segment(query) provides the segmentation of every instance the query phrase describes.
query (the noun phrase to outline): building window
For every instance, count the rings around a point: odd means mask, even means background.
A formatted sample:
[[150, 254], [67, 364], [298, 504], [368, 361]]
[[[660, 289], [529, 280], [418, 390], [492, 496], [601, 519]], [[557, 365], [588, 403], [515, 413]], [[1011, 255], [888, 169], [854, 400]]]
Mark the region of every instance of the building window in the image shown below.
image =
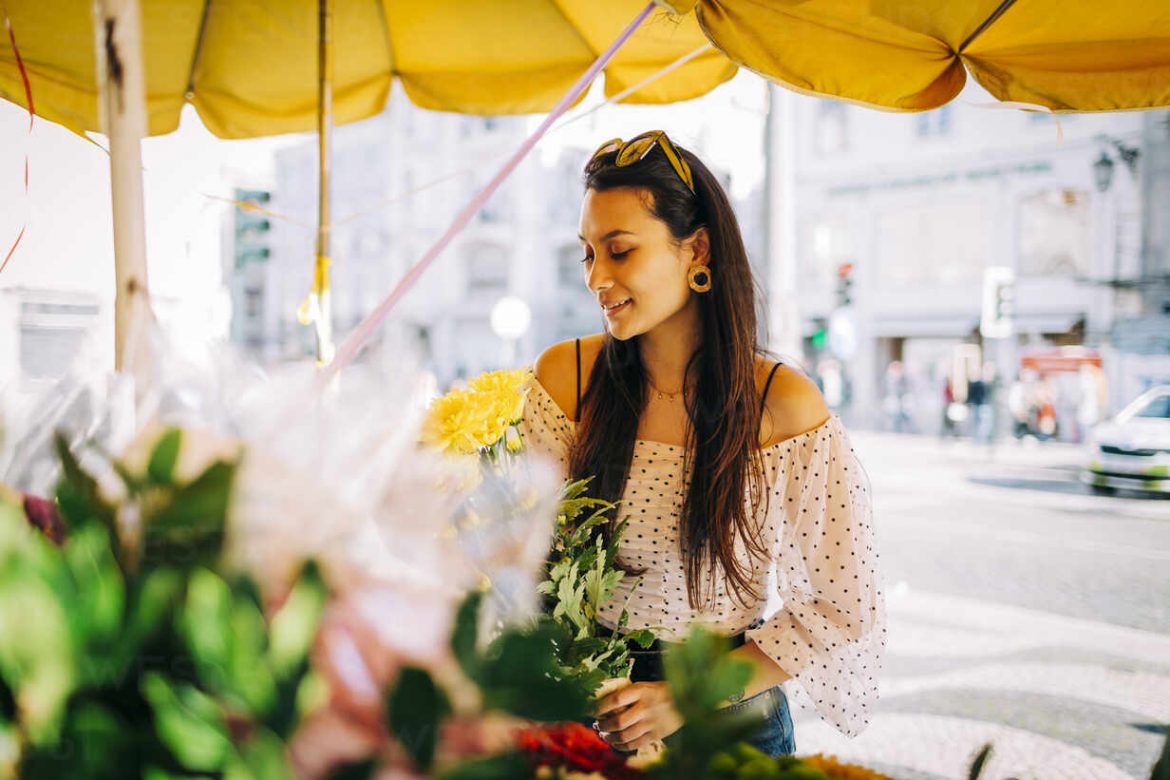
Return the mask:
[[37, 379], [56, 379], [64, 376], [78, 353], [85, 334], [84, 330], [76, 328], [30, 327], [26, 326], [20, 329], [20, 367], [27, 377]]
[[938, 109], [931, 111], [919, 113], [917, 117], [917, 136], [922, 137], [932, 137], [949, 135], [952, 125], [952, 114], [953, 110], [950, 105], [944, 105]]
[[934, 284], [944, 286], [957, 286], [978, 282], [991, 254], [992, 219], [987, 204], [978, 200], [955, 200], [951, 202], [923, 202], [913, 206], [901, 205], [879, 214], [876, 219], [875, 253], [878, 259], [876, 276], [882, 289], [897, 289], [916, 284]]
[[1088, 192], [1072, 189], [1053, 189], [1040, 192], [1023, 199], [1020, 204], [1018, 242], [1020, 276], [1088, 276], [1090, 272], [1090, 249], [1091, 239]]
[[847, 152], [848, 146], [847, 108], [844, 103], [828, 100], [822, 100], [818, 105], [815, 125], [816, 129], [814, 141], [818, 155], [826, 156]]
[[559, 287], [568, 288], [576, 288], [583, 287], [584, 274], [582, 261], [583, 251], [578, 245], [565, 245], [557, 253], [557, 274]]
[[472, 293], [505, 293], [509, 285], [509, 268], [507, 255], [501, 247], [489, 245], [482, 245], [472, 250], [468, 258], [467, 273], [468, 291]]
[[18, 351], [20, 367], [25, 376], [34, 379], [58, 379], [66, 374], [80, 350], [87, 333], [97, 321], [99, 307], [96, 303], [64, 300], [48, 297], [43, 299], [27, 299], [20, 302]]
[[244, 291], [244, 301], [245, 317], [250, 320], [258, 319], [261, 315], [262, 309], [262, 291], [257, 288], [246, 288]]

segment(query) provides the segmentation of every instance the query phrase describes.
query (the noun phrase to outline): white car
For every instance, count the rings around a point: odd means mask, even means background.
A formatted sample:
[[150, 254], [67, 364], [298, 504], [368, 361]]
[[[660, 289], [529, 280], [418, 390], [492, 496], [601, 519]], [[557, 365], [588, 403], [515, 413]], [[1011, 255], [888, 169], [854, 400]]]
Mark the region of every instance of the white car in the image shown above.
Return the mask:
[[1119, 488], [1155, 492], [1170, 493], [1170, 384], [1155, 387], [1139, 396], [1113, 419], [1096, 427], [1088, 440], [1088, 462], [1081, 479], [1096, 493], [1110, 493]]

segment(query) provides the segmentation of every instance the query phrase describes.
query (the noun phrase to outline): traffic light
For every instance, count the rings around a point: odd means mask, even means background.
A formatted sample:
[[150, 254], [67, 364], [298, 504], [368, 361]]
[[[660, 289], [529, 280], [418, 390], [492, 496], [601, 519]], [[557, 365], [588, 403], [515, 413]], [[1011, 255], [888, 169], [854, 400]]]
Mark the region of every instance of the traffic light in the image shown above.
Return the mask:
[[271, 252], [268, 242], [271, 222], [264, 207], [271, 199], [271, 193], [263, 190], [236, 189], [235, 194], [236, 206], [234, 216], [234, 268], [239, 269], [252, 262], [263, 262], [269, 259]]
[[813, 350], [818, 353], [824, 350], [826, 346], [828, 333], [826, 325], [819, 324], [810, 337], [810, 345]]
[[986, 268], [984, 276], [983, 303], [980, 330], [984, 338], [1007, 338], [1013, 334], [1014, 300], [1014, 273], [1011, 268], [1000, 266]]
[[849, 307], [852, 303], [852, 274], [854, 267], [853, 263], [842, 263], [838, 265], [837, 273], [836, 302], [837, 307]]

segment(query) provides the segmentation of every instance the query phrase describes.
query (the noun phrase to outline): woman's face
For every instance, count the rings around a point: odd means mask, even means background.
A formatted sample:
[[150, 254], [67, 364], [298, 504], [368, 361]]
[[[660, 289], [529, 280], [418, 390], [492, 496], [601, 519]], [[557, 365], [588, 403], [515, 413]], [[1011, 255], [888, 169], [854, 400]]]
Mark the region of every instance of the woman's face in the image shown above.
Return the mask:
[[586, 284], [603, 310], [609, 333], [618, 340], [625, 340], [647, 332], [684, 310], [693, 299], [688, 283], [688, 270], [693, 261], [706, 260], [706, 231], [702, 229], [681, 243], [675, 240], [666, 224], [648, 210], [645, 190], [620, 188], [605, 191], [587, 190], [582, 207], [579, 231], [584, 253], [583, 267]]

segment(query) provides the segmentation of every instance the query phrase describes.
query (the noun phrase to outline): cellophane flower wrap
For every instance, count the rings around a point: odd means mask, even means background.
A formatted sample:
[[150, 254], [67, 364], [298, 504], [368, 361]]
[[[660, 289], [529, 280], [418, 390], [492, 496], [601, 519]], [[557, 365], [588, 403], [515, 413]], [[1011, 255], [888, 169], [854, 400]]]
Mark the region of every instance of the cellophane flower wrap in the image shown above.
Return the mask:
[[[424, 373], [395, 360], [391, 371], [371, 362], [323, 388], [307, 364], [264, 374], [224, 348], [182, 357], [156, 333], [151, 361], [137, 364], [135, 377], [79, 371], [5, 419], [0, 475], [0, 625], [0, 776], [159, 777], [191, 772], [247, 777], [326, 777], [342, 768], [369, 767], [370, 776], [424, 776], [435, 769], [498, 753], [514, 755], [510, 711], [537, 718], [553, 691], [526, 698], [530, 672], [548, 678], [538, 658], [521, 670], [509, 668], [495, 642], [504, 639], [527, 651], [549, 643], [523, 623], [537, 601], [536, 587], [551, 537], [559, 488], [552, 471], [538, 464], [469, 479], [466, 468], [418, 444], [426, 402]], [[48, 507], [65, 526], [59, 541], [29, 524], [26, 507]], [[582, 712], [588, 696], [571, 694], [559, 700]], [[545, 706], [555, 719], [571, 715], [559, 704]], [[67, 750], [83, 740], [87, 751]]]

